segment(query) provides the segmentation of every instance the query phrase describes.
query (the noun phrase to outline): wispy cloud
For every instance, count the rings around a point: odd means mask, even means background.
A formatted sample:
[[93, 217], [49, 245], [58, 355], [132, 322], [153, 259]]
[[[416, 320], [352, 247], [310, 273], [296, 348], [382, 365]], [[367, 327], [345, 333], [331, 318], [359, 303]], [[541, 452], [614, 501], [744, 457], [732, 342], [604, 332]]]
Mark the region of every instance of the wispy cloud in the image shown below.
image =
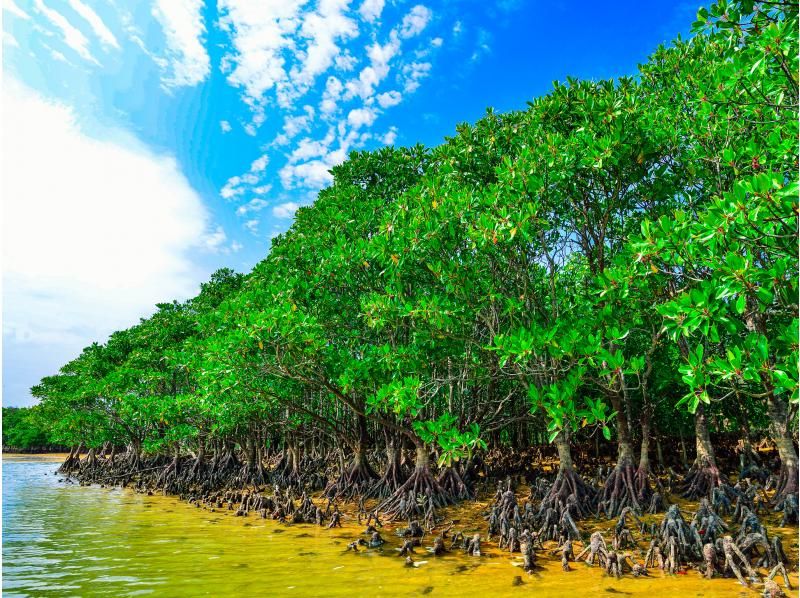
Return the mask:
[[80, 0], [69, 0], [70, 7], [88, 23], [95, 34], [99, 38], [103, 44], [118, 49], [120, 48], [118, 41], [114, 35], [95, 11]]
[[359, 8], [359, 13], [366, 22], [373, 23], [379, 19], [384, 8], [385, 3], [384, 0], [364, 0]]
[[206, 28], [202, 14], [203, 0], [156, 0], [152, 10], [153, 15], [161, 25], [166, 39], [166, 58], [170, 72], [164, 77], [164, 83], [167, 87], [176, 86], [192, 86], [202, 82], [208, 77], [210, 70], [210, 59], [205, 47]]
[[[420, 59], [442, 43], [441, 38], [415, 40], [429, 27], [435, 15], [428, 7], [418, 3], [396, 17], [394, 25], [385, 31], [378, 21], [385, 18], [383, 0], [366, 0], [354, 9], [348, 0], [330, 0], [311, 7], [302, 2], [256, 5], [238, 0], [220, 0], [220, 25], [231, 39], [231, 47], [224, 57], [222, 66], [230, 85], [241, 90], [243, 100], [251, 109], [253, 118], [244, 130], [254, 136], [266, 118], [266, 106], [273, 105], [281, 112], [282, 125], [267, 148], [285, 150], [283, 163], [277, 165], [278, 178], [283, 191], [304, 192], [315, 191], [332, 182], [331, 169], [345, 159], [349, 153], [371, 141], [393, 144], [397, 137], [397, 128], [392, 126], [379, 135], [371, 131], [382, 115], [404, 101], [407, 95], [414, 93], [433, 68], [430, 59]], [[249, 202], [255, 190], [272, 177], [275, 171], [261, 173], [251, 168], [248, 172], [230, 177], [220, 191], [229, 200]], [[284, 202], [273, 207], [272, 215], [277, 218], [288, 218], [303, 201]], [[253, 212], [248, 206], [236, 211], [243, 219]], [[404, 55], [404, 46], [411, 45], [411, 60]], [[271, 154], [271, 162], [281, 158]], [[402, 89], [392, 89], [398, 83]]]
[[299, 203], [295, 202], [286, 202], [274, 207], [272, 211], [274, 216], [278, 218], [289, 218], [293, 217], [294, 213], [301, 207]]
[[30, 15], [18, 7], [14, 1], [15, 0], [3, 0], [2, 10], [16, 17], [24, 20], [28, 20], [31, 18]]
[[99, 66], [99, 63], [89, 50], [89, 41], [67, 18], [57, 11], [46, 6], [42, 0], [35, 0], [35, 8], [40, 13], [53, 25], [61, 31], [64, 43], [77, 53], [83, 59]]

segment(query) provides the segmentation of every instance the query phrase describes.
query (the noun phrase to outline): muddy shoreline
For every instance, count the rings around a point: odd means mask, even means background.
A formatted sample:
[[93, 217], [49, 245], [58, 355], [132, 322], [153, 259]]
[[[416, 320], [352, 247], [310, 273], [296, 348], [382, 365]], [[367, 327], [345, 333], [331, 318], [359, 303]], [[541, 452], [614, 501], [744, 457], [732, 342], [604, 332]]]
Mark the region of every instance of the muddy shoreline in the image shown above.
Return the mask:
[[[93, 464], [85, 457], [74, 472], [61, 474], [64, 483], [110, 486], [122, 485], [139, 494], [173, 496], [200, 510], [238, 518], [244, 523], [257, 519], [273, 520], [279, 529], [318, 529], [343, 545], [342, 559], [355, 558], [355, 553], [375, 553], [397, 557], [397, 567], [420, 567], [437, 558], [457, 558], [467, 568], [488, 560], [504, 564], [510, 587], [533, 584], [541, 575], [586, 576], [599, 587], [608, 580], [631, 579], [635, 584], [644, 580], [671, 580], [688, 591], [713, 592], [720, 589], [779, 596], [781, 590], [793, 596], [779, 570], [770, 581], [766, 576], [773, 571], [769, 545], [750, 547], [746, 561], [752, 562], [754, 575], [743, 574], [749, 590], [742, 586], [727, 567], [724, 538], [729, 536], [742, 541], [751, 525], [760, 524], [770, 542], [778, 539], [791, 589], [799, 587], [797, 527], [780, 526], [782, 515], [760, 504], [748, 521], [740, 521], [742, 513], [727, 512], [720, 515], [719, 537], [703, 538], [718, 547], [711, 579], [706, 579], [709, 561], [703, 559], [703, 543], [669, 554], [669, 541], [663, 534], [673, 524], [667, 521], [677, 513], [688, 537], [690, 524], [705, 536], [703, 513], [711, 504], [683, 499], [675, 492], [665, 492], [663, 506], [672, 510], [650, 513], [627, 512], [621, 519], [589, 516], [574, 523], [574, 535], [565, 534], [564, 521], [551, 521], [552, 530], [534, 514], [554, 464], [543, 464], [538, 488], [517, 477], [496, 481], [483, 480], [476, 485], [474, 498], [436, 508], [433, 517], [392, 518], [380, 512], [381, 498], [331, 498], [321, 490], [303, 491], [302, 486], [275, 482], [212, 490], [195, 486], [180, 494], [171, 494], [163, 484], [172, 470], [185, 471], [185, 466], [164, 463], [121, 478], [108, 474], [114, 463], [96, 456]], [[662, 482], [670, 487], [681, 481], [667, 478]], [[653, 554], [653, 546], [668, 548]], [[747, 566], [739, 562], [739, 573]]]

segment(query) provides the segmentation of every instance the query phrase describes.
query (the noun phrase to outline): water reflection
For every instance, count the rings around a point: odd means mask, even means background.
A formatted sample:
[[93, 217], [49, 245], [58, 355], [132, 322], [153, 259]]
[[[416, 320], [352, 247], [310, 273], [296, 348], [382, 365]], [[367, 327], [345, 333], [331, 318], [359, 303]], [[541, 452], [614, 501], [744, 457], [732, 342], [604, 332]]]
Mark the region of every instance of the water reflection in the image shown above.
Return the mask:
[[390, 543], [381, 551], [347, 553], [345, 545], [362, 531], [353, 524], [335, 532], [313, 526], [284, 526], [252, 516], [243, 521], [226, 512], [208, 513], [168, 497], [139, 495], [127, 490], [62, 484], [52, 473], [58, 463], [34, 459], [3, 461], [3, 596], [242, 596], [442, 596], [459, 595], [499, 597], [524, 592], [542, 596], [582, 596], [597, 592], [660, 596], [727, 596], [740, 594], [739, 586], [730, 580], [701, 581], [694, 572], [681, 578], [663, 578], [659, 572], [649, 579], [609, 579], [596, 569], [562, 573], [558, 559], [541, 559], [545, 569], [532, 576], [522, 575], [522, 587], [515, 587], [514, 580], [522, 572], [508, 555], [491, 548], [478, 560], [455, 553], [436, 559], [421, 551], [416, 560], [428, 562], [417, 568], [406, 568], [395, 550], [400, 543], [390, 532], [383, 535]]

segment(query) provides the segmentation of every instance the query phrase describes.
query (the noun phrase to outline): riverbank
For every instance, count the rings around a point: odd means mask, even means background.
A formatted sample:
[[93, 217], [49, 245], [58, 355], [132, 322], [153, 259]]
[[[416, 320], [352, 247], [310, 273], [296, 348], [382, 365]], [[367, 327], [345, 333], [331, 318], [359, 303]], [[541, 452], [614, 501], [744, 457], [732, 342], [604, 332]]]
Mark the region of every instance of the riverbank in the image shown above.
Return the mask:
[[[179, 568], [171, 582], [201, 593], [231, 593], [227, 580], [207, 579], [207, 586], [181, 576], [187, 573], [206, 580], [201, 565], [213, 563], [214, 576], [231, 576], [237, 594], [242, 591], [283, 595], [293, 592], [303, 596], [452, 594], [509, 595], [525, 589], [549, 596], [568, 592], [578, 597], [599, 591], [631, 595], [704, 596], [757, 595], [762, 587], [743, 588], [734, 578], [703, 579], [696, 566], [682, 567], [676, 576], [651, 567], [646, 576], [635, 578], [629, 573], [619, 578], [607, 575], [600, 567], [572, 561], [570, 572], [563, 571], [557, 542], [546, 542], [536, 552], [536, 568], [529, 574], [522, 570], [522, 554], [500, 549], [496, 538], [488, 539], [485, 514], [491, 509], [495, 495], [484, 491], [475, 499], [440, 510], [438, 526], [424, 536], [412, 557], [415, 566], [409, 567], [398, 553], [405, 540], [397, 534], [408, 522], [385, 522], [378, 530], [385, 543], [378, 549], [359, 547], [356, 553], [347, 548], [353, 541], [370, 539], [365, 523], [359, 524], [359, 505], [354, 502], [339, 502], [342, 526], [327, 530], [326, 525], [283, 523], [263, 518], [256, 510], [239, 517], [241, 503], [214, 505], [181, 501], [174, 497], [116, 488], [84, 487], [63, 483], [57, 487], [72, 497], [92, 499], [92, 511], [103, 521], [104, 508], [121, 518], [130, 509], [132, 527], [115, 529], [142, 554], [163, 551], [167, 569]], [[481, 556], [468, 556], [457, 546], [437, 558], [427, 551], [442, 530], [450, 528], [444, 544], [450, 549], [454, 533], [482, 534]], [[760, 515], [771, 537], [779, 536], [791, 563], [798, 563], [797, 529], [778, 527], [779, 514], [770, 512]], [[601, 532], [610, 548], [615, 521], [587, 519], [578, 523], [584, 539], [594, 532]], [[649, 544], [648, 537], [631, 527], [636, 546], [624, 550], [641, 564]], [[677, 503], [684, 512], [694, 511], [698, 505], [669, 496], [667, 501]], [[660, 524], [664, 513], [641, 517], [645, 525]], [[516, 488], [515, 499], [523, 505], [529, 489], [523, 485]], [[323, 510], [327, 501], [317, 495], [311, 500]], [[741, 526], [725, 517], [734, 536]], [[789, 575], [793, 587], [798, 588], [798, 574], [794, 570]], [[197, 550], [200, 554], [186, 563], [183, 554]], [[101, 525], [95, 530], [89, 521], [88, 533], [106, 533]], [[574, 541], [574, 554], [583, 549], [584, 541]], [[378, 501], [366, 501], [364, 505], [370, 511]], [[256, 574], [265, 560], [270, 566]], [[206, 550], [208, 541], [214, 546], [208, 554]]]

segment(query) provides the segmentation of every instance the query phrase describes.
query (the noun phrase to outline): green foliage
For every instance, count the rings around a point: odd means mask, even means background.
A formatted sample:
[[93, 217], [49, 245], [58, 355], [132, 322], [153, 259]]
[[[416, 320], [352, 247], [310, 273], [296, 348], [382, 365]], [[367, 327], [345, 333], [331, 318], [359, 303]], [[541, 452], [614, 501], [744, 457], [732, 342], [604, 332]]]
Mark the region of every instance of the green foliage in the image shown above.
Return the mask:
[[245, 277], [222, 269], [189, 302], [160, 304], [153, 316], [92, 346], [34, 389], [57, 442], [95, 446], [109, 440], [159, 452], [210, 441], [237, 442], [253, 437], [285, 439], [318, 431], [354, 445], [365, 442], [365, 426], [437, 448], [443, 465], [470, 454], [509, 422], [527, 422], [546, 433], [551, 442], [560, 434], [624, 434], [621, 411], [654, 414], [659, 428], [670, 431], [686, 425], [685, 409], [693, 413], [701, 404], [735, 422], [746, 409], [760, 418], [766, 401], [798, 401], [797, 129], [797, 5], [725, 0], [699, 12], [693, 39], [657, 49], [636, 77], [594, 82], [567, 80], [520, 112], [487, 115], [431, 150], [419, 146], [354, 153], [332, 171], [334, 182], [308, 207], [299, 209], [291, 229], [274, 240], [269, 255]]
[[41, 449], [49, 448], [53, 446], [48, 430], [47, 423], [42, 419], [40, 411], [35, 408], [2, 407], [2, 446], [18, 450]]

